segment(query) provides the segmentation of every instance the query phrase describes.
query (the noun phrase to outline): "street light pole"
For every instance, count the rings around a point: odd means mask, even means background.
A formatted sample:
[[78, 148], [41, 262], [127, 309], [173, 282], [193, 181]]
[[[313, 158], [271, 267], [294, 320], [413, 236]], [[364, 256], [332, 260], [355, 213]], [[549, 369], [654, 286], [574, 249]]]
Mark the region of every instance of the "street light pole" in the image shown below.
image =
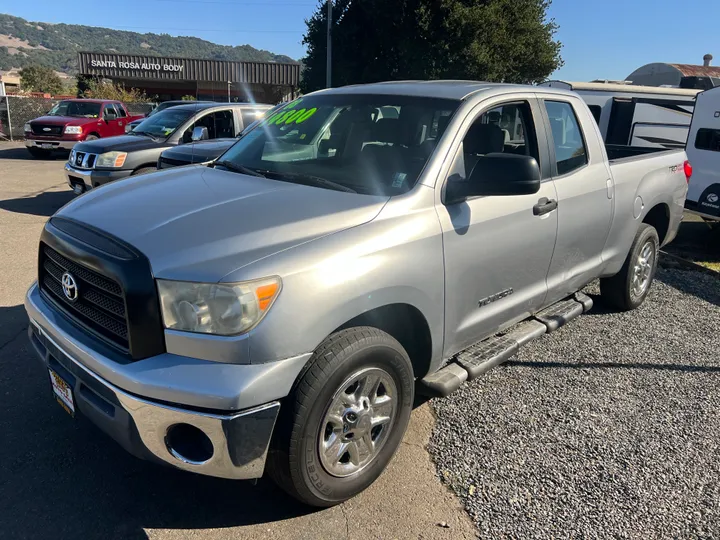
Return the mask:
[[328, 20], [327, 25], [327, 53], [326, 76], [326, 87], [330, 88], [332, 84], [332, 39], [331, 35], [332, 21], [332, 0], [327, 0], [327, 9], [328, 11], [327, 16]]

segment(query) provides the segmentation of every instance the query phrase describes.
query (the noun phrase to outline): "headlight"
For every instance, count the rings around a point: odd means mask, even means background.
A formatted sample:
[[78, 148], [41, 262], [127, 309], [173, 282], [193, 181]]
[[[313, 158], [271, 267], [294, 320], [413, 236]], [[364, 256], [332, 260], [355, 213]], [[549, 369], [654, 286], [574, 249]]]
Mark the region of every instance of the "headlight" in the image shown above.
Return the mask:
[[239, 283], [213, 284], [157, 280], [163, 318], [165, 328], [184, 331], [220, 335], [235, 335], [243, 333], [257, 325], [270, 308], [281, 290], [281, 280], [277, 276], [264, 279]]
[[82, 127], [80, 126], [66, 126], [64, 130], [65, 135], [66, 134], [82, 134]]
[[123, 166], [127, 157], [127, 153], [123, 152], [109, 152], [99, 155], [95, 163], [95, 167], [115, 168], [119, 168]]
[[130, 124], [126, 124], [124, 129], [125, 133], [129, 133], [131, 131], [132, 127]]
[[30, 123], [26, 123], [24, 126], [24, 132], [31, 132], [32, 130], [31, 125]]

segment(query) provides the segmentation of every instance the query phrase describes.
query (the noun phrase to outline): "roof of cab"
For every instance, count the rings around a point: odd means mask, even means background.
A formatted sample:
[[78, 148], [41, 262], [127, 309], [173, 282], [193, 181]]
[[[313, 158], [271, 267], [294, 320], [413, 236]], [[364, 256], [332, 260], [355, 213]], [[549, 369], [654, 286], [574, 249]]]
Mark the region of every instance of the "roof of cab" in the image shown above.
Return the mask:
[[177, 105], [170, 108], [173, 110], [186, 110], [199, 111], [217, 107], [228, 108], [226, 107], [237, 108], [266, 109], [272, 108], [272, 105], [257, 103], [246, 103], [248, 102], [240, 103], [232, 102], [228, 103], [218, 102], [188, 102], [184, 105]]
[[505, 92], [510, 91], [529, 91], [567, 95], [569, 91], [537, 86], [457, 80], [437, 80], [433, 81], [396, 81], [354, 85], [317, 91], [312, 94], [384, 94], [462, 100], [474, 94], [484, 92], [495, 93], [501, 90]]

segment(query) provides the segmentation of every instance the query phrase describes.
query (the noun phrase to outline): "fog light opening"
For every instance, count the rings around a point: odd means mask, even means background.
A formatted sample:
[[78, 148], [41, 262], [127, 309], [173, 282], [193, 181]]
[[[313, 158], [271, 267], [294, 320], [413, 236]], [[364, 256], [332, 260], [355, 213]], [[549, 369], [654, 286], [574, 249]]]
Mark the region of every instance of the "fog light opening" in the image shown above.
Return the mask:
[[171, 455], [183, 462], [194, 465], [202, 465], [212, 458], [214, 451], [212, 443], [208, 436], [201, 430], [189, 424], [175, 424], [168, 429], [165, 439], [166, 446]]

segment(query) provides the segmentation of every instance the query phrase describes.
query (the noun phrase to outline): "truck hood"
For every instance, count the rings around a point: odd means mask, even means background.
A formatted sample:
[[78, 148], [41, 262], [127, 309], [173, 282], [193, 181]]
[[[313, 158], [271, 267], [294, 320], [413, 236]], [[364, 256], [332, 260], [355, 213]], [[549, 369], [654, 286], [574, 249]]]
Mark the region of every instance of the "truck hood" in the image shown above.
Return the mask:
[[91, 123], [98, 122], [97, 118], [74, 117], [66, 116], [43, 116], [29, 121], [30, 124], [36, 123], [46, 125], [59, 126], [82, 126]]
[[202, 163], [217, 158], [239, 140], [236, 138], [226, 138], [181, 145], [167, 149], [163, 152], [162, 156], [171, 159], [183, 161], [189, 163]]
[[366, 223], [376, 217], [389, 198], [334, 191], [196, 166], [168, 170], [114, 182], [79, 197], [61, 209], [57, 215], [82, 222], [107, 232], [134, 246], [149, 258], [155, 277], [190, 281], [217, 282], [232, 272], [263, 258], [324, 236]]
[[166, 146], [171, 146], [163, 139], [152, 139], [151, 137], [139, 135], [122, 135], [83, 142], [75, 146], [76, 151], [100, 154], [111, 151], [119, 151], [128, 152], [144, 150], [152, 148], [158, 148]]

